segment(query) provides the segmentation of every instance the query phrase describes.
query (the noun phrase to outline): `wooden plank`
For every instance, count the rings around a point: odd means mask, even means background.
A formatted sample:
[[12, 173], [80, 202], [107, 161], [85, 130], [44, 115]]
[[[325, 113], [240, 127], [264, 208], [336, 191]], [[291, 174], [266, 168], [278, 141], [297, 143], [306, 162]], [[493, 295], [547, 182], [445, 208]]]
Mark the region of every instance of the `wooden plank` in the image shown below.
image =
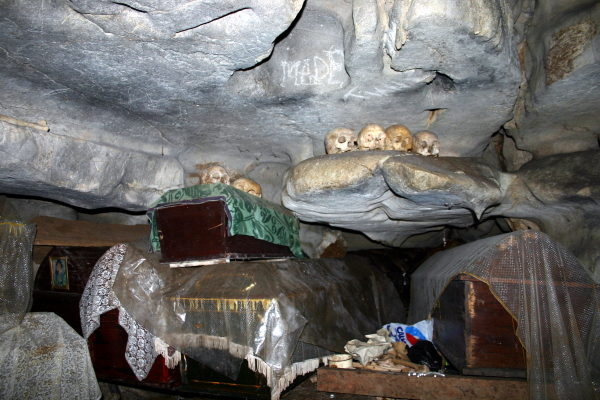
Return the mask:
[[85, 221], [72, 221], [56, 218], [44, 216], [34, 218], [31, 222], [37, 224], [37, 232], [34, 245], [71, 246], [87, 246], [91, 247], [110, 246], [121, 243], [129, 243], [150, 234], [150, 225], [134, 225], [104, 224]]
[[417, 377], [402, 373], [379, 372], [375, 371], [328, 368], [319, 368], [317, 374], [317, 390], [328, 392], [381, 397], [430, 400], [501, 400], [510, 399], [514, 400], [527, 399], [528, 385], [525, 380], [513, 379], [454, 376], [437, 377], [429, 376]]
[[33, 261], [37, 264], [41, 264], [42, 262], [53, 247], [54, 246], [34, 246], [33, 249]]

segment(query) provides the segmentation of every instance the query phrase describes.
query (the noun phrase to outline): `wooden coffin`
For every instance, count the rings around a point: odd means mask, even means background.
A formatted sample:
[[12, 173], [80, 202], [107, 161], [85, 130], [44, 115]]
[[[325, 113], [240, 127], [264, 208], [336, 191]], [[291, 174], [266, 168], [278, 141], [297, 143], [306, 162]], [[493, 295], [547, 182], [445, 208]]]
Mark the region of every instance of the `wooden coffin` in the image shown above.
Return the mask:
[[161, 207], [156, 209], [155, 214], [162, 255], [161, 263], [167, 263], [173, 266], [186, 266], [207, 264], [227, 261], [231, 259], [240, 260], [276, 258], [292, 258], [293, 254], [287, 246], [279, 245], [245, 235], [228, 236], [228, 220], [224, 201], [218, 200], [195, 204], [186, 204]]
[[[33, 300], [31, 312], [53, 312], [62, 318], [77, 332], [82, 335], [79, 305], [82, 294], [93, 269], [97, 261], [110, 247], [53, 246], [40, 265], [34, 281]], [[88, 344], [93, 365], [98, 379], [110, 382], [164, 389], [171, 388], [181, 384], [181, 375], [178, 367], [172, 370], [168, 369], [164, 364], [164, 360], [161, 355], [156, 360], [147, 378], [143, 381], [139, 381], [127, 363], [124, 355], [127, 341], [127, 333], [118, 323], [118, 310], [112, 310], [100, 317], [101, 326], [88, 338]], [[60, 282], [51, 275], [55, 273], [52, 263], [57, 260], [64, 260], [66, 267], [66, 280]]]
[[[182, 365], [170, 370], [164, 364], [164, 358], [159, 355], [145, 380], [138, 381], [125, 358], [125, 349], [128, 337], [126, 331], [118, 324], [118, 310], [114, 309], [100, 316], [100, 326], [87, 340], [94, 369], [99, 380], [118, 384], [188, 393], [206, 393], [256, 399], [270, 399], [270, 391], [263, 376], [250, 370], [244, 361], [238, 379], [234, 381], [220, 374], [190, 358], [183, 355]], [[53, 312], [61, 317], [76, 331], [82, 335], [79, 307], [80, 300], [90, 275], [97, 261], [110, 247], [54, 246], [50, 246], [43, 252], [47, 255], [42, 259], [34, 281], [32, 312]], [[66, 259], [68, 284], [57, 287], [52, 285], [52, 272], [51, 263], [52, 259]], [[182, 369], [185, 384], [182, 384]]]
[[[93, 268], [98, 260], [109, 247], [53, 246], [40, 264], [34, 283], [32, 312], [53, 312], [62, 318], [77, 332], [81, 335], [82, 331], [79, 310], [79, 302]], [[54, 270], [53, 265], [57, 260], [64, 260], [66, 267], [64, 274], [65, 280], [59, 283], [59, 279], [53, 279]]]
[[189, 357], [182, 355], [181, 367], [182, 375], [182, 385], [179, 390], [183, 392], [211, 394], [216, 395], [261, 400], [271, 400], [270, 389], [267, 385], [266, 377], [249, 369], [247, 360], [244, 360], [241, 366], [239, 374], [236, 380], [231, 379], [226, 376], [221, 374]]
[[491, 293], [487, 284], [469, 275], [459, 275], [449, 282], [432, 314], [434, 321], [434, 343], [452, 365], [465, 375], [526, 378], [526, 352], [516, 336], [516, 322], [499, 301]]
[[96, 375], [99, 380], [120, 384], [162, 389], [173, 389], [181, 384], [181, 374], [179, 366], [171, 370], [165, 365], [163, 355], [158, 356], [146, 378], [140, 381], [132, 371], [125, 357], [128, 334], [118, 323], [118, 317], [119, 313], [117, 309], [113, 309], [100, 316], [100, 326], [88, 337], [88, 346]]

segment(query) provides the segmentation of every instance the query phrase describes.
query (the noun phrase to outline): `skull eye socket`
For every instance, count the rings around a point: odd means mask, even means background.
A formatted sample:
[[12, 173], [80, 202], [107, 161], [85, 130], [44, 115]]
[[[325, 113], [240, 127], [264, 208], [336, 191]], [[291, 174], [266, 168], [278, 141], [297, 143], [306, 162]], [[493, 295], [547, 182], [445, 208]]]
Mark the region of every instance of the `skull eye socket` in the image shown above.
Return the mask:
[[341, 143], [345, 143], [347, 140], [345, 136], [341, 136], [339, 137], [338, 138], [338, 142]]
[[211, 177], [213, 179], [219, 180], [221, 177], [220, 173], [216, 172], [212, 174]]

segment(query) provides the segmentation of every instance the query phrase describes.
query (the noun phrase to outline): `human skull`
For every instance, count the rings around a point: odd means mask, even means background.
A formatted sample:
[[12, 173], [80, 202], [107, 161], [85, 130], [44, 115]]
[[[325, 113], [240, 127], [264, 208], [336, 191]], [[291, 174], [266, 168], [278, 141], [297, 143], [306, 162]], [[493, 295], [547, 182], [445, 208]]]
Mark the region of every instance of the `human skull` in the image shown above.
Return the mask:
[[233, 182], [232, 186], [235, 188], [256, 196], [258, 197], [262, 197], [262, 189], [260, 185], [256, 182], [250, 179], [244, 178], [238, 178]]
[[346, 152], [353, 151], [357, 149], [357, 137], [350, 129], [342, 127], [338, 127], [329, 132], [326, 136], [325, 141], [326, 150], [327, 154], [333, 154]]
[[429, 131], [421, 131], [416, 133], [413, 137], [413, 144], [412, 151], [418, 154], [426, 156], [432, 156], [437, 157], [439, 153], [439, 147], [440, 147], [438, 138], [436, 134]]
[[358, 136], [358, 146], [359, 150], [384, 150], [386, 134], [382, 127], [374, 123], [370, 123], [363, 128], [360, 132]]
[[386, 135], [385, 146], [385, 150], [407, 151], [411, 150], [412, 146], [412, 137], [411, 133], [409, 129], [403, 125], [392, 125], [385, 130]]
[[229, 175], [226, 170], [222, 167], [217, 165], [213, 165], [204, 169], [200, 173], [200, 183], [203, 184], [218, 183], [222, 183], [228, 185], [230, 184], [230, 179]]

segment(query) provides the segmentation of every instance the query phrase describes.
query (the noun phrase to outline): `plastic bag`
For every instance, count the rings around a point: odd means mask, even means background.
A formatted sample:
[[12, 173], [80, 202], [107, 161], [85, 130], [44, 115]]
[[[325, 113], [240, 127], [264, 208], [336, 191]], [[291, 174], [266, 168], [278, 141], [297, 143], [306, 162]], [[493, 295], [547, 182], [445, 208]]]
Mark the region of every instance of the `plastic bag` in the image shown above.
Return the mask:
[[384, 325], [383, 328], [387, 330], [393, 342], [397, 342], [399, 341], [405, 343], [410, 347], [412, 346], [420, 340], [426, 340], [431, 342], [433, 337], [433, 319], [429, 319], [427, 320], [423, 320], [418, 322], [413, 325], [408, 325], [397, 323], [392, 323]]
[[411, 362], [422, 365], [425, 365], [429, 367], [430, 371], [439, 371], [443, 365], [443, 360], [432, 342], [427, 340], [419, 340], [408, 349], [408, 356]]

